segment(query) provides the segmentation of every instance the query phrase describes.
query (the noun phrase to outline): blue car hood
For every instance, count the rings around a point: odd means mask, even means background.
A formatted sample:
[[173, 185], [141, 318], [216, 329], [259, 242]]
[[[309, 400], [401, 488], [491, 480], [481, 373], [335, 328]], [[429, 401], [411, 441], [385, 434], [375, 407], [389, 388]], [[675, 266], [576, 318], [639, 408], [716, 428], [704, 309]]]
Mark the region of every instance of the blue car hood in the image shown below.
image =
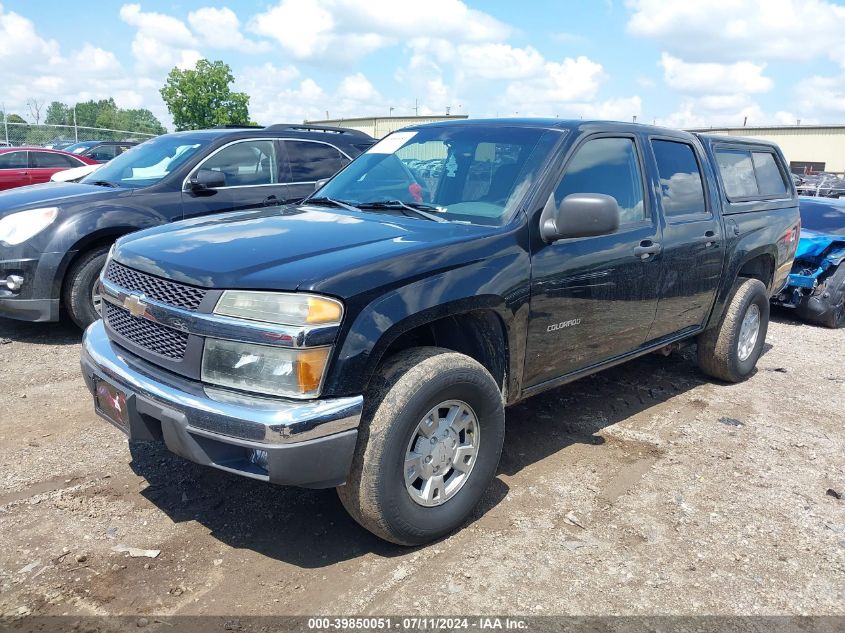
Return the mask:
[[830, 234], [825, 234], [802, 228], [801, 230], [799, 243], [795, 257], [797, 259], [810, 259], [818, 257], [834, 242], [840, 242], [845, 243], [845, 236]]

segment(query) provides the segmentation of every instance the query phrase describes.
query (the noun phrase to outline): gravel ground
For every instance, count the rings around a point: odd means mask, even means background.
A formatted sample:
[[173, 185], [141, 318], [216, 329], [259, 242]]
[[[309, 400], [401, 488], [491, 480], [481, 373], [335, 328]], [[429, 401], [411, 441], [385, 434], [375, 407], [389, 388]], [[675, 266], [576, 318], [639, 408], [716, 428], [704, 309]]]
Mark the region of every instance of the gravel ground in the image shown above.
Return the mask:
[[[497, 479], [467, 526], [453, 536], [427, 547], [406, 550], [377, 540], [346, 516], [334, 492], [278, 488], [190, 464], [153, 445], [128, 446], [123, 435], [96, 417], [78, 369], [80, 333], [67, 325], [0, 322], [0, 615], [295, 614], [724, 614], [845, 614], [845, 330], [832, 331], [799, 324], [783, 313], [775, 315], [757, 373], [742, 385], [714, 384], [697, 371], [691, 349], [667, 358], [649, 356], [526, 401], [507, 411], [507, 437]], [[160, 550], [157, 558], [135, 557], [113, 550], [119, 546]]]

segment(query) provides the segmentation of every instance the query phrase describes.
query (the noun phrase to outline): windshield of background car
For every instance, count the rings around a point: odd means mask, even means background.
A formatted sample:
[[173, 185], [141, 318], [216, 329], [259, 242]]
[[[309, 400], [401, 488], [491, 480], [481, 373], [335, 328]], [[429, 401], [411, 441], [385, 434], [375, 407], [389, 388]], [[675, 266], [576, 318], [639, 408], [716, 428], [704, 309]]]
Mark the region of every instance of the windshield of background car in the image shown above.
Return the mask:
[[805, 201], [801, 199], [800, 208], [801, 224], [802, 228], [824, 234], [845, 235], [845, 204], [837, 202]]
[[155, 184], [181, 165], [198, 150], [208, 144], [211, 140], [202, 137], [179, 135], [164, 135], [149, 140], [132, 148], [121, 154], [82, 180], [81, 183], [92, 183], [106, 181], [117, 186], [132, 188], [146, 187]]
[[560, 137], [539, 128], [496, 126], [469, 126], [427, 127], [397, 132], [387, 136], [350, 164], [315, 195], [366, 208], [368, 203], [399, 201], [409, 205], [415, 205], [448, 221], [490, 225], [499, 225], [507, 221], [516, 207], [534, 184], [551, 148]]

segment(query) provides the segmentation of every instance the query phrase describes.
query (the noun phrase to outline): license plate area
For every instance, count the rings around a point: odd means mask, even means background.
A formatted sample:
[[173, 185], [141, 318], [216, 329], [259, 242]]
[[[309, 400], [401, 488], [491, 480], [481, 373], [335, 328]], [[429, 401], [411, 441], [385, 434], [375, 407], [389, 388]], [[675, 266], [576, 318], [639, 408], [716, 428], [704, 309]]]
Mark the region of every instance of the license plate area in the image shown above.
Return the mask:
[[95, 407], [98, 413], [122, 430], [127, 433], [129, 432], [129, 398], [126, 393], [104, 380], [95, 377], [94, 381], [95, 387]]

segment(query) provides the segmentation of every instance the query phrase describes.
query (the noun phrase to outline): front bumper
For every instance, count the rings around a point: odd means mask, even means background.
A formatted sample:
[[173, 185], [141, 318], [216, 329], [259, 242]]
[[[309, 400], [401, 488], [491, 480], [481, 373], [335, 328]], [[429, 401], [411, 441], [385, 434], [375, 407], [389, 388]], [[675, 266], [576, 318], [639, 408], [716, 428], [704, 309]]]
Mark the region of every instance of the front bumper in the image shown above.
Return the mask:
[[[203, 385], [162, 370], [128, 353], [109, 339], [101, 319], [87, 329], [84, 336], [81, 363], [85, 382], [93, 395], [96, 390], [96, 380], [106, 381], [127, 395], [128, 428], [119, 427], [133, 440], [162, 440], [169, 450], [193, 462], [272, 483], [317, 488], [325, 488], [344, 484], [350, 468], [363, 406], [362, 396], [300, 401], [254, 396]], [[266, 452], [266, 468], [257, 465], [251, 457], [256, 450]]]
[[63, 260], [66, 255], [61, 253], [45, 253], [35, 257], [22, 257], [11, 259], [0, 259], [0, 280], [4, 280], [9, 275], [14, 274], [23, 277], [24, 281], [22, 288], [15, 292], [10, 291], [4, 286], [0, 287], [0, 317], [29, 321], [59, 321], [60, 305], [58, 286], [56, 279]]

